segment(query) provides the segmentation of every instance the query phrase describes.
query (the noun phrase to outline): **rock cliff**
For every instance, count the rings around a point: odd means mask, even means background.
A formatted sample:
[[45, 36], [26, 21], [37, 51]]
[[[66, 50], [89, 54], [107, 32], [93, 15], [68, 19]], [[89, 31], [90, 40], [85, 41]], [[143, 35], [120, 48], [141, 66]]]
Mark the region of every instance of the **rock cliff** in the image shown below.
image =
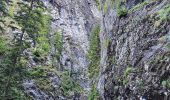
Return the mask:
[[[25, 92], [31, 99], [38, 100], [170, 100], [170, 0], [41, 0], [47, 10], [44, 14], [50, 16], [49, 30], [45, 36], [47, 36], [39, 39], [44, 41], [35, 44], [30, 38], [32, 45], [23, 51], [22, 56], [26, 67], [29, 72], [30, 77], [23, 79], [22, 86]], [[9, 30], [14, 33], [22, 31], [18, 29], [16, 30]], [[25, 35], [25, 39], [27, 39]]]

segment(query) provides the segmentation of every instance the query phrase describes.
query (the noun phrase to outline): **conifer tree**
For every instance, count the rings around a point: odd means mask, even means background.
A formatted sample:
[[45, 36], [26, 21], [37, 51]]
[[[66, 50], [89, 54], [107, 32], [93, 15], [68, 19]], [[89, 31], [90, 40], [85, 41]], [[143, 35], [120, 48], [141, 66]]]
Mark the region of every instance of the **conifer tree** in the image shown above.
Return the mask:
[[[26, 1], [18, 3], [20, 9], [19, 9], [17, 13], [14, 17], [14, 20], [18, 23], [21, 28], [22, 33], [18, 33], [15, 39], [12, 41], [11, 42], [7, 41], [1, 37], [0, 36], [0, 41], [4, 41], [0, 44], [0, 48], [2, 45], [4, 50], [5, 47], [5, 52], [3, 49], [2, 53], [3, 52], [1, 55], [1, 49], [0, 52], [0, 56], [4, 57], [3, 58], [0, 62], [0, 99], [5, 100], [24, 100], [25, 98], [25, 96], [23, 92], [22, 91], [22, 80], [25, 78], [26, 74], [25, 66], [23, 66], [21, 61], [22, 59], [22, 55], [23, 51], [29, 47], [30, 47], [30, 45], [24, 38], [25, 34], [26, 35], [31, 39], [34, 41], [34, 46], [36, 43], [36, 41], [43, 27], [45, 26], [44, 21], [44, 17], [43, 10], [44, 12], [43, 6], [41, 2], [37, 0], [38, 1], [32, 0], [26, 0]], [[0, 15], [2, 16], [0, 22], [3, 22], [4, 17], [9, 14], [6, 8], [6, 4], [5, 0], [1, 0], [0, 3]], [[4, 30], [3, 29], [0, 25], [0, 30]]]

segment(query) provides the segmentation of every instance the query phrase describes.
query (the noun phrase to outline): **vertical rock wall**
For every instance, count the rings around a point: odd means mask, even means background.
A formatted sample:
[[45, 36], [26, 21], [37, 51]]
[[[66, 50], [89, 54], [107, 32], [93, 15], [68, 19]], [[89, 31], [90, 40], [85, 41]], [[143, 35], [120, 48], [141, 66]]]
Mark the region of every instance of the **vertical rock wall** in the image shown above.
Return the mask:
[[[49, 35], [51, 46], [51, 52], [48, 58], [50, 60], [53, 58], [50, 56], [56, 53], [57, 49], [54, 45], [54, 36], [57, 31], [62, 37], [62, 49], [60, 57], [54, 64], [58, 71], [68, 71], [71, 73], [71, 77], [85, 90], [89, 91], [91, 88], [90, 84], [92, 80], [88, 79], [88, 62], [87, 55], [89, 47], [89, 39], [92, 28], [99, 24], [101, 28], [100, 33], [100, 42], [101, 48], [100, 57], [100, 68], [97, 85], [97, 89], [99, 93], [101, 100], [116, 100], [114, 99], [123, 100], [161, 100], [163, 99], [168, 100], [169, 94], [169, 90], [166, 86], [162, 86], [162, 82], [169, 80], [169, 68], [170, 63], [169, 56], [169, 49], [166, 47], [170, 44], [166, 38], [170, 33], [170, 26], [168, 21], [160, 21], [157, 16], [157, 12], [161, 9], [167, 4], [169, 4], [169, 0], [163, 0], [151, 1], [147, 0], [147, 4], [143, 5], [131, 12], [130, 11], [134, 6], [144, 1], [142, 0], [128, 0], [124, 3], [120, 4], [126, 7], [128, 11], [125, 16], [118, 17], [117, 14], [116, 8], [111, 0], [100, 0], [98, 4], [96, 0], [52, 0], [50, 1], [46, 0], [42, 0], [49, 11], [48, 13], [52, 16], [51, 29]], [[56, 77], [51, 77], [53, 81], [57, 80], [56, 85], [60, 80]], [[79, 96], [78, 100], [85, 100], [80, 97]], [[65, 98], [60, 97], [61, 100]], [[88, 93], [83, 93], [86, 95]], [[42, 92], [39, 93], [43, 94]]]

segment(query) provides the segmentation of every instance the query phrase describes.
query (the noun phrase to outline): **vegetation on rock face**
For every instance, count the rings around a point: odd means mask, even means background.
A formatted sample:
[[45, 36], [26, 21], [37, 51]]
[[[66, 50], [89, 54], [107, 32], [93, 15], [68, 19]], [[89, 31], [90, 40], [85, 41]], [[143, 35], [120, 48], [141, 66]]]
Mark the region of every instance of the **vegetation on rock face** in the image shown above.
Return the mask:
[[101, 8], [100, 1], [99, 0], [95, 0], [97, 6], [100, 11]]
[[159, 19], [163, 21], [166, 20], [170, 20], [170, 4], [167, 4], [164, 8], [159, 11], [158, 12], [158, 17], [161, 18]]
[[35, 80], [35, 84], [36, 84], [38, 88], [44, 91], [49, 94], [54, 93], [54, 88], [52, 86], [51, 81], [49, 77], [49, 74], [52, 74], [57, 76], [61, 74], [57, 71], [56, 70], [56, 69], [51, 66], [37, 66], [37, 67], [30, 69], [32, 70], [27, 71], [27, 76], [31, 79]]
[[119, 4], [117, 6], [117, 16], [120, 17], [126, 16], [128, 11], [127, 11], [126, 7], [122, 6]]
[[100, 54], [100, 42], [99, 38], [100, 28], [101, 27], [98, 26], [94, 27], [94, 28], [91, 33], [90, 40], [90, 46], [87, 56], [88, 56], [89, 64], [88, 70], [89, 76], [89, 78], [94, 78], [94, 77], [96, 78], [98, 76], [99, 72], [99, 68]]
[[4, 19], [7, 15], [8, 16], [6, 5], [7, 5], [6, 0], [1, 0], [0, 3], [0, 31], [1, 33], [4, 32], [4, 27], [5, 21]]
[[95, 85], [92, 85], [92, 88], [88, 96], [88, 100], [99, 100], [99, 94], [97, 90]]
[[[12, 12], [14, 11], [13, 6], [10, 6], [13, 8], [8, 9], [11, 11], [7, 11], [6, 7], [7, 6], [8, 6], [5, 0], [1, 0], [0, 3], [3, 5], [0, 5], [1, 12], [0, 13], [3, 14], [3, 18], [0, 20], [2, 24], [3, 23], [6, 16], [7, 15], [10, 15], [10, 18], [18, 23], [20, 27], [18, 30], [21, 29], [21, 32], [15, 33], [15, 37], [12, 42], [8, 40], [3, 37], [0, 37], [0, 56], [3, 56], [3, 59], [0, 60], [0, 85], [1, 83], [0, 90], [0, 98], [4, 100], [10, 100], [8, 99], [17, 100], [24, 100], [27, 98], [24, 93], [21, 84], [22, 84], [22, 80], [31, 75], [38, 76], [40, 75], [38, 71], [34, 72], [31, 73], [33, 74], [29, 74], [26, 70], [27, 58], [23, 57], [23, 51], [31, 47], [31, 42], [27, 40], [33, 40], [34, 44], [38, 43], [39, 44], [37, 48], [41, 48], [42, 49], [38, 51], [37, 50], [33, 53], [37, 56], [38, 56], [42, 55], [40, 54], [46, 52], [49, 50], [49, 46], [47, 40], [47, 36], [49, 24], [50, 17], [49, 17], [43, 14], [45, 10], [40, 2], [32, 1], [27, 1], [27, 3], [21, 2], [16, 5], [19, 8], [16, 13]], [[3, 31], [3, 27], [1, 27], [0, 31]]]
[[0, 55], [6, 54], [5, 53], [7, 49], [7, 45], [5, 41], [4, 37], [0, 37]]
[[[5, 100], [28, 100], [29, 97], [24, 94], [22, 84], [24, 79], [30, 79], [34, 80], [36, 86], [41, 90], [51, 95], [58, 95], [54, 93], [59, 91], [63, 97], [70, 97], [81, 94], [84, 92], [81, 86], [77, 82], [74, 78], [80, 74], [73, 73], [77, 75], [73, 78], [72, 73], [65, 71], [57, 71], [56, 65], [51, 65], [50, 60], [48, 63], [48, 57], [51, 61], [50, 55], [50, 47], [48, 34], [51, 22], [51, 18], [46, 11], [41, 1], [39, 0], [23, 0], [23, 2], [18, 0], [0, 0], [0, 99]], [[110, 68], [106, 72], [108, 81], [106, 79], [105, 87], [106, 95], [110, 95], [109, 91], [113, 92], [110, 88], [110, 84], [114, 84], [114, 92], [118, 93], [118, 97], [123, 94], [127, 97], [132, 94], [136, 91], [147, 91], [144, 80], [149, 77], [150, 79], [147, 83], [153, 87], [146, 86], [152, 91], [158, 87], [164, 91], [169, 91], [170, 87], [169, 72], [164, 71], [169, 69], [169, 51], [164, 54], [166, 48], [161, 49], [160, 56], [164, 56], [157, 61], [154, 60], [148, 67], [150, 67], [146, 70], [141, 67], [142, 71], [140, 73], [138, 70], [140, 64], [144, 64], [145, 59], [149, 59], [154, 57], [158, 51], [153, 45], [158, 43], [150, 43], [150, 41], [153, 42], [163, 35], [165, 35], [163, 31], [168, 29], [160, 28], [160, 32], [158, 29], [158, 36], [154, 34], [157, 30], [157, 28], [152, 28], [152, 22], [142, 19], [142, 17], [137, 15], [141, 19], [139, 23], [135, 20], [126, 18], [126, 20], [122, 19], [119, 23], [121, 27], [119, 27], [121, 30], [117, 30], [123, 33], [121, 34], [111, 34], [117, 38], [115, 39], [119, 38], [115, 44], [121, 49], [112, 47], [115, 40], [111, 41], [107, 40], [102, 41], [103, 45], [109, 49], [120, 49], [117, 51], [115, 50], [115, 55], [110, 53], [114, 52], [112, 50], [108, 50], [107, 54], [108, 58], [107, 57], [106, 65], [108, 64]], [[100, 26], [95, 26], [92, 31], [90, 35], [89, 51], [88, 52], [87, 57], [89, 61], [88, 69], [88, 73], [91, 83], [91, 90], [88, 96], [88, 100], [99, 100], [99, 94], [96, 88], [96, 84], [99, 76], [100, 66], [100, 53], [101, 51], [99, 35], [100, 31]], [[141, 8], [148, 3], [145, 1], [135, 6], [128, 11], [127, 10], [123, 3], [127, 0], [106, 0], [103, 4], [103, 10], [105, 14], [113, 4], [117, 12], [118, 18], [126, 16], [127, 13], [132, 12]], [[61, 33], [57, 32], [54, 35], [54, 44], [56, 51], [53, 56], [55, 59], [52, 58], [52, 63], [56, 61], [56, 60], [60, 61], [61, 54], [62, 50], [62, 38]], [[170, 13], [170, 4], [165, 4], [167, 5], [157, 12], [157, 17], [158, 21], [155, 26], [161, 26], [160, 23], [165, 22], [168, 24]], [[58, 76], [59, 81], [57, 85], [57, 89], [53, 87], [52, 80], [53, 76]], [[101, 9], [101, 5], [100, 0], [95, 0], [96, 3], [99, 9]], [[146, 57], [143, 60], [143, 56], [147, 55], [148, 52], [153, 54], [150, 58]], [[134, 67], [125, 67], [127, 63], [134, 63]], [[139, 39], [137, 40], [133, 39], [137, 33]], [[125, 55], [126, 62], [122, 62], [117, 60], [123, 60]], [[146, 27], [142, 26], [141, 22], [146, 23]], [[12, 26], [13, 23], [17, 23], [17, 27]], [[148, 47], [141, 45], [142, 43], [146, 43]], [[32, 65], [30, 63], [31, 61], [37, 63]], [[131, 89], [131, 82], [135, 88]], [[137, 48], [136, 45], [140, 45], [142, 48]], [[146, 32], [149, 34], [143, 34], [139, 32]], [[149, 42], [142, 41], [145, 39], [149, 40]], [[161, 74], [161, 80], [158, 79], [160, 78], [159, 74]], [[133, 22], [130, 26], [127, 24]], [[123, 30], [127, 28], [130, 31]], [[14, 38], [8, 39], [14, 35]], [[29, 68], [26, 68], [29, 62]], [[9, 31], [6, 27], [11, 28]], [[136, 59], [139, 55], [140, 59]], [[17, 32], [13, 34], [12, 31]], [[12, 36], [5, 36], [9, 34]], [[127, 49], [128, 54], [125, 53]], [[139, 52], [137, 49], [142, 50]], [[112, 66], [115, 64], [114, 69]], [[122, 54], [120, 56], [116, 54]], [[115, 70], [115, 73], [111, 72]], [[130, 93], [126, 92], [126, 91], [130, 91]], [[147, 93], [141, 93], [142, 95]], [[148, 33], [151, 31], [152, 34]], [[6, 24], [7, 21], [9, 25]], [[152, 46], [150, 49], [150, 44]], [[149, 27], [150, 29], [145, 28]], [[124, 23], [124, 21], [128, 23]], [[124, 34], [125, 32], [128, 34]], [[155, 51], [154, 54], [152, 52]], [[113, 77], [114, 82], [112, 80]], [[121, 91], [125, 92], [125, 94]], [[147, 29], [148, 31], [144, 30]], [[135, 34], [131, 33], [134, 32]], [[140, 54], [138, 55], [136, 53]]]
[[126, 0], [106, 0], [103, 7], [104, 11], [104, 13], [107, 13], [109, 6], [112, 8], [112, 7], [115, 8], [116, 8], [117, 15], [118, 17], [122, 17], [126, 15], [128, 11], [127, 11], [126, 7], [121, 4], [126, 2]]
[[170, 80], [165, 80], [161, 82], [161, 85], [165, 88], [170, 88]]
[[67, 97], [68, 97], [75, 94], [75, 93], [79, 93], [83, 92], [83, 90], [80, 86], [80, 85], [75, 82], [70, 75], [69, 72], [65, 71], [67, 72], [64, 72], [61, 76], [61, 90], [63, 91], [63, 95]]
[[50, 48], [48, 36], [49, 29], [51, 17], [47, 15], [43, 15], [42, 18], [42, 26], [38, 26], [41, 27], [38, 29], [40, 29], [38, 34], [36, 35], [38, 35], [36, 41], [37, 39], [36, 44], [37, 45], [33, 48], [34, 60], [37, 62], [41, 62], [42, 64], [44, 60], [45, 62], [45, 57], [48, 55]]
[[[90, 79], [95, 80], [96, 80], [97, 76], [98, 78], [100, 67], [99, 68], [100, 56], [100, 43], [99, 36], [100, 30], [100, 26], [97, 26], [93, 28], [91, 33], [90, 40], [90, 46], [87, 57], [88, 57], [89, 63], [88, 69], [89, 77]], [[93, 86], [92, 84], [92, 88], [88, 96], [88, 100], [97, 100], [98, 96], [98, 93], [96, 87], [95, 88], [96, 83], [95, 82], [93, 83], [92, 81]]]
[[6, 51], [3, 51], [3, 59], [1, 59], [0, 64], [0, 85], [1, 83], [0, 90], [0, 98], [4, 100], [13, 99], [15, 100], [20, 99], [24, 99], [25, 97], [24, 93], [21, 91], [23, 91], [21, 87], [22, 78], [23, 80], [25, 76], [25, 66], [22, 66], [21, 60], [20, 56], [18, 52], [20, 49], [21, 48], [16, 45], [17, 44], [11, 44], [14, 46], [10, 46], [10, 48], [8, 43], [5, 44]]
[[55, 38], [55, 43], [54, 44], [56, 48], [56, 52], [57, 50], [55, 57], [56, 55], [57, 60], [59, 60], [61, 54], [62, 48], [62, 37], [60, 32], [56, 32], [54, 35], [56, 36], [54, 36]]
[[141, 3], [140, 3], [128, 10], [129, 13], [131, 13], [139, 9], [148, 4], [148, 3], [149, 2], [145, 1]]

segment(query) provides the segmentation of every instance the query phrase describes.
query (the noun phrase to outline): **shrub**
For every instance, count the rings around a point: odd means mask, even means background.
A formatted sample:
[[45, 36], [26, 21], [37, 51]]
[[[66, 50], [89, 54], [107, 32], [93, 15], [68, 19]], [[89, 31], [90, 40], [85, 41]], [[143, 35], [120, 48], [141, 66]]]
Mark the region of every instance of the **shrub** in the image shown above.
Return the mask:
[[126, 16], [128, 11], [127, 10], [125, 7], [120, 7], [122, 6], [118, 5], [117, 10], [117, 15], [118, 17], [122, 17]]
[[76, 83], [70, 76], [69, 72], [65, 71], [67, 72], [64, 72], [61, 76], [61, 90], [63, 91], [63, 95], [65, 96], [69, 96], [71, 93], [72, 92], [81, 93], [83, 91], [79, 84]]
[[89, 61], [88, 74], [89, 72], [89, 78], [93, 78], [94, 76], [98, 76], [99, 70], [100, 53], [100, 42], [99, 37], [100, 27], [98, 26], [94, 28], [91, 33], [90, 40], [90, 47], [88, 51], [87, 57]]

